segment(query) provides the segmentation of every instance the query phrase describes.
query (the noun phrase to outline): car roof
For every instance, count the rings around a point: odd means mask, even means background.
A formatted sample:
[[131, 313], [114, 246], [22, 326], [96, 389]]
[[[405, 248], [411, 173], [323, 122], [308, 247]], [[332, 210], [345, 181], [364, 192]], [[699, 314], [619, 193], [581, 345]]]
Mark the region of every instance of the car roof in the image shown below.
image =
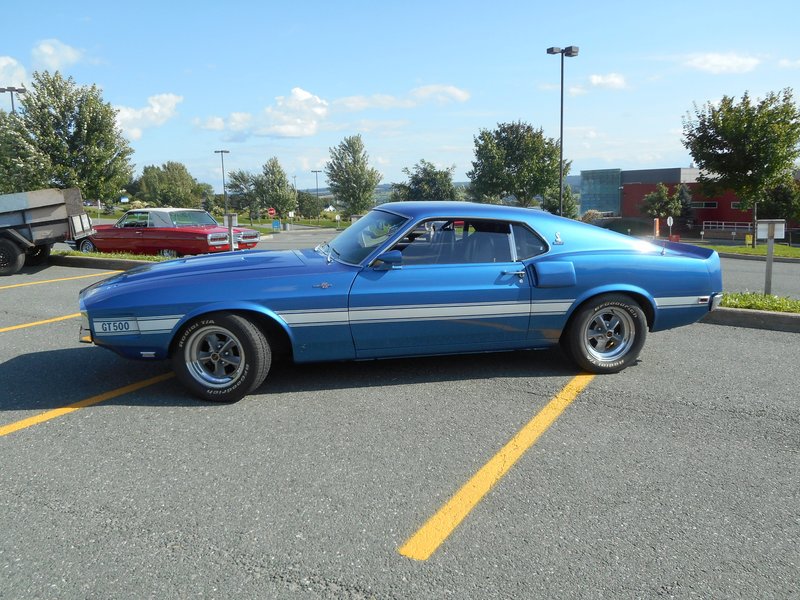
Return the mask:
[[190, 208], [164, 207], [158, 207], [154, 208], [131, 209], [127, 212], [164, 212], [168, 213], [175, 212], [208, 212], [202, 209]]
[[524, 221], [532, 218], [560, 220], [560, 218], [538, 208], [526, 208], [509, 206], [456, 201], [409, 201], [407, 202], [392, 202], [376, 205], [376, 209], [390, 211], [405, 216], [415, 218], [437, 217], [514, 220]]

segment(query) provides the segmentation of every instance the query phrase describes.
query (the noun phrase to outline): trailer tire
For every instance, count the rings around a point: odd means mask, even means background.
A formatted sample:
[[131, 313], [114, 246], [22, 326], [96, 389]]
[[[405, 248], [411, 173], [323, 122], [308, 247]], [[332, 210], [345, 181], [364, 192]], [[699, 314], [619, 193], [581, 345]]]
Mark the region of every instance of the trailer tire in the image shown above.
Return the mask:
[[0, 276], [11, 275], [16, 273], [23, 267], [25, 260], [25, 253], [17, 247], [14, 243], [7, 239], [0, 239]]
[[38, 245], [33, 248], [28, 250], [25, 255], [25, 266], [37, 266], [46, 262], [51, 253], [52, 245], [48, 244], [41, 244], [43, 245]]

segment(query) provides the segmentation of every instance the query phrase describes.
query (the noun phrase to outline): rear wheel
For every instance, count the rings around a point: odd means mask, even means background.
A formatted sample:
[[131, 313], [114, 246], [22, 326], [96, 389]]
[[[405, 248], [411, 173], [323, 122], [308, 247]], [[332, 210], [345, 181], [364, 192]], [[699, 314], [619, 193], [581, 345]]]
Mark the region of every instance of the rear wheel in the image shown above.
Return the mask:
[[168, 249], [163, 249], [158, 252], [160, 256], [168, 258], [177, 258], [178, 254], [176, 250]]
[[264, 382], [271, 364], [271, 349], [263, 332], [247, 319], [234, 314], [216, 313], [197, 318], [188, 323], [181, 332], [172, 354], [172, 366], [179, 380], [195, 395], [204, 400], [219, 402], [236, 402]]
[[606, 294], [590, 300], [575, 313], [564, 340], [570, 354], [578, 365], [587, 371], [600, 374], [618, 372], [635, 362], [644, 344], [647, 331], [646, 318], [640, 306], [631, 297], [621, 294]]
[[29, 266], [37, 266], [43, 264], [47, 260], [51, 253], [52, 245], [48, 244], [45, 244], [36, 246], [25, 254], [25, 264]]
[[15, 274], [23, 267], [25, 260], [25, 254], [11, 241], [4, 238], [0, 240], [0, 276]]

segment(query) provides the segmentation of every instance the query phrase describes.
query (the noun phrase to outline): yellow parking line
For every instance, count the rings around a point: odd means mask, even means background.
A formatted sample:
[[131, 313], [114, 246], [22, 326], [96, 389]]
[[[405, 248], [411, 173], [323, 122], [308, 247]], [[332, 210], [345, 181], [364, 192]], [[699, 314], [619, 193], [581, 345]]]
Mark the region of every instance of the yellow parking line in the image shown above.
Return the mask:
[[81, 316], [81, 313], [74, 313], [69, 315], [33, 322], [0, 328], [0, 333], [41, 325], [47, 324], [55, 322], [77, 318]]
[[401, 555], [417, 560], [427, 560], [481, 500], [552, 424], [589, 383], [594, 379], [595, 375], [583, 374], [575, 377], [529, 422], [494, 456], [398, 550]]
[[98, 277], [120, 273], [122, 271], [117, 270], [113, 271], [109, 271], [97, 273], [96, 274], [84, 275], [48, 280], [36, 281], [0, 286], [0, 290], [36, 285], [66, 281], [81, 279], [85, 278]]
[[117, 397], [143, 388], [168, 379], [175, 375], [170, 372], [91, 397], [63, 407], [47, 411], [26, 419], [23, 419], [0, 427], [0, 437], [70, 413], [85, 407], [92, 406]]

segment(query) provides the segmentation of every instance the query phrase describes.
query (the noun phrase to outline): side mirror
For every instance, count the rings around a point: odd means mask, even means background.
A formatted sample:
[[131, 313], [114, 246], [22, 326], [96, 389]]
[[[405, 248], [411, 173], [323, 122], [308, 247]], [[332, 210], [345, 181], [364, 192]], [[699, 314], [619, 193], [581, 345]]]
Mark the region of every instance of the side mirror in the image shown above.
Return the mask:
[[398, 269], [402, 267], [402, 253], [398, 250], [391, 250], [378, 255], [373, 264], [376, 268], [383, 269]]

